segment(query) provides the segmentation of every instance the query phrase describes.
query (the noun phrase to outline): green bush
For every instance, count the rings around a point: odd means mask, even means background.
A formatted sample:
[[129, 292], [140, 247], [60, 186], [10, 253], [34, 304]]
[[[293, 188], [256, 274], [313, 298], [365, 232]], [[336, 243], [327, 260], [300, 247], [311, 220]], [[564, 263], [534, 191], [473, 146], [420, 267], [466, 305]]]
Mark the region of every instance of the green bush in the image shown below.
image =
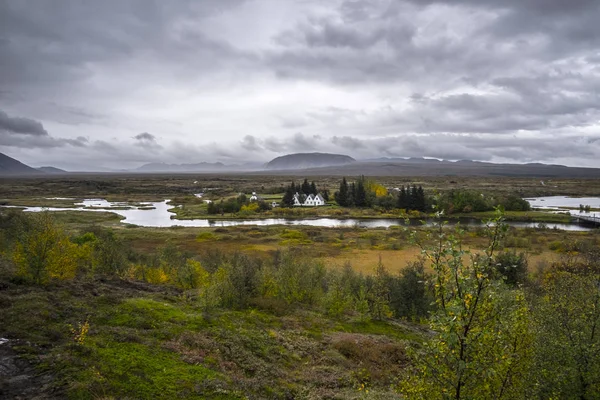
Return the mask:
[[523, 252], [518, 254], [514, 251], [508, 251], [497, 254], [491, 264], [496, 272], [504, 279], [507, 284], [514, 286], [518, 284], [524, 283], [527, 277], [528, 264], [526, 256]]

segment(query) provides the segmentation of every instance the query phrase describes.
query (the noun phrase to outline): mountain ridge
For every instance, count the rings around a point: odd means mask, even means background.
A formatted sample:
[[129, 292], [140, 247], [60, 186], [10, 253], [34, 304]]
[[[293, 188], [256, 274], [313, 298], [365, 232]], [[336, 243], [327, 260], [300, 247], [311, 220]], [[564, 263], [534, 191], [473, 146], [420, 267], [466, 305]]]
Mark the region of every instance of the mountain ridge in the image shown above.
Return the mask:
[[43, 167], [34, 168], [37, 170], [44, 173], [55, 174], [63, 174], [68, 173], [68, 171], [54, 167], [50, 166], [41, 166]]
[[288, 170], [303, 169], [325, 167], [338, 166], [350, 164], [356, 162], [356, 160], [350, 156], [339, 154], [312, 152], [314, 153], [295, 153], [277, 157], [272, 160], [265, 165], [265, 169], [270, 170]]
[[514, 177], [557, 178], [597, 178], [600, 174], [600, 168], [572, 167], [559, 165], [535, 163], [523, 164], [499, 164], [487, 162], [463, 160], [455, 161], [428, 161], [406, 159], [402, 161], [360, 161], [350, 164], [344, 165], [292, 170], [283, 170], [270, 171], [270, 173], [278, 175], [302, 175], [357, 176], [363, 175], [368, 176], [480, 176], [495, 177], [493, 176]]
[[42, 172], [19, 161], [0, 152], [0, 175], [27, 175], [40, 174], [44, 172]]

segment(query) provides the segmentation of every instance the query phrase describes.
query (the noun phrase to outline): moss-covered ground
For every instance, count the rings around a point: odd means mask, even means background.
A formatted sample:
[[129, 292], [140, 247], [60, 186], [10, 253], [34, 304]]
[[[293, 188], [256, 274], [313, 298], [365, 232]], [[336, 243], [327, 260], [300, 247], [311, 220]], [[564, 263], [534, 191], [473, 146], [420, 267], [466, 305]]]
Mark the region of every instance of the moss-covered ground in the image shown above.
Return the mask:
[[[3, 278], [0, 284], [0, 337], [8, 338], [17, 352], [31, 361], [40, 375], [46, 375], [52, 383], [42, 390], [48, 397], [83, 399], [108, 398], [156, 399], [195, 398], [201, 399], [276, 398], [337, 399], [360, 398], [365, 386], [375, 398], [397, 398], [392, 387], [406, 363], [405, 348], [407, 341], [421, 341], [426, 334], [420, 327], [398, 321], [362, 322], [349, 316], [333, 319], [316, 311], [280, 304], [257, 304], [249, 309], [233, 311], [200, 309], [186, 294], [173, 288], [120, 280], [88, 279], [53, 283], [44, 287], [22, 285]], [[90, 330], [82, 333], [81, 328], [87, 321]]]

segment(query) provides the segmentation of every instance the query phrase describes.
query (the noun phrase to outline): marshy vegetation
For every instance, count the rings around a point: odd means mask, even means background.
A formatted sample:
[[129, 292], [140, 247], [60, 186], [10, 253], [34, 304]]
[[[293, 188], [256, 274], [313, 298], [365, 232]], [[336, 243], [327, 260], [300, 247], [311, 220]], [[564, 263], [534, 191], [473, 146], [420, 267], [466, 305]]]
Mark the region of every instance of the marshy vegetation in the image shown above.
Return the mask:
[[[153, 229], [89, 227], [69, 218], [58, 221], [49, 213], [27, 215], [17, 211], [2, 214], [0, 316], [3, 322], [0, 335], [9, 339], [13, 349], [31, 361], [50, 380], [43, 390], [58, 397], [209, 398], [441, 398], [596, 398], [600, 393], [600, 340], [595, 328], [600, 321], [600, 289], [599, 242], [596, 233], [509, 229], [499, 221], [485, 229], [457, 230], [446, 228], [375, 230], [287, 229], [283, 227], [219, 229]], [[370, 270], [352, 265], [354, 251], [371, 251]], [[340, 266], [331, 262], [345, 254], [350, 256]], [[534, 262], [535, 253], [555, 255]], [[415, 249], [396, 262], [403, 249]]]

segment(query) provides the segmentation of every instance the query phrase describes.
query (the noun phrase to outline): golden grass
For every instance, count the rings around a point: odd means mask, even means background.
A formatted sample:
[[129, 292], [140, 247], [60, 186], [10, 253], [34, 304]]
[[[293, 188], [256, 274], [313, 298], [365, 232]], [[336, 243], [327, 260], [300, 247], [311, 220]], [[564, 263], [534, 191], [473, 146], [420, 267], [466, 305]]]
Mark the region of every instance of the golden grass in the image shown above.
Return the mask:
[[340, 268], [349, 263], [355, 271], [365, 274], [374, 274], [375, 270], [379, 263], [380, 259], [385, 268], [392, 273], [396, 273], [406, 267], [407, 263], [417, 260], [420, 254], [420, 249], [416, 247], [413, 247], [400, 250], [353, 250], [342, 252], [338, 257], [325, 257], [321, 258], [327, 267], [332, 268]]
[[[348, 264], [356, 271], [368, 275], [374, 274], [380, 260], [388, 272], [395, 274], [405, 268], [409, 263], [417, 260], [421, 254], [421, 250], [417, 247], [411, 247], [400, 250], [351, 250], [343, 252], [337, 256], [333, 257], [322, 257], [321, 259], [327, 268], [341, 268]], [[538, 254], [527, 254], [528, 265], [531, 272], [535, 272], [539, 265], [548, 265], [560, 260], [561, 254], [549, 250]], [[464, 262], [469, 263], [469, 255], [465, 255]], [[469, 249], [474, 253], [482, 251], [478, 249]], [[427, 269], [429, 263], [425, 263]]]

